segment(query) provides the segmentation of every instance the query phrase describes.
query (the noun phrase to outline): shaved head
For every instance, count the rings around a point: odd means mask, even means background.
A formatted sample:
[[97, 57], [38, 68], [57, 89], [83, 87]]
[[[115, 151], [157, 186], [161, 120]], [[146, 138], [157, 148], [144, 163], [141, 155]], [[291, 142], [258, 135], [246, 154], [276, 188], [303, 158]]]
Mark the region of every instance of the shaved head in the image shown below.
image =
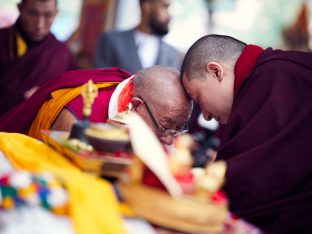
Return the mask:
[[[180, 87], [176, 85], [179, 81], [180, 72], [174, 68], [158, 65], [160, 66], [154, 66], [138, 72], [135, 80], [134, 78], [135, 89], [139, 90], [141, 94], [147, 97], [151, 98], [156, 97], [158, 98], [168, 93], [167, 89], [170, 89], [172, 91], [179, 91]], [[150, 87], [154, 87], [152, 92], [150, 91]]]
[[242, 52], [246, 45], [246, 44], [232, 37], [221, 35], [211, 34], [203, 37], [198, 40], [190, 47], [185, 56], [183, 62], [181, 70], [181, 76], [186, 75], [187, 79], [191, 79], [195, 77], [200, 78], [204, 77], [206, 66], [209, 62], [220, 62], [228, 64], [234, 66], [239, 56]]
[[156, 134], [164, 144], [172, 144], [173, 136], [166, 134], [162, 131], [159, 131], [159, 125], [163, 129], [180, 130], [184, 128], [189, 120], [192, 110], [192, 101], [186, 94], [180, 80], [180, 72], [174, 68], [163, 66], [154, 66], [138, 72], [133, 81], [133, 100], [134, 108], [156, 133]]
[[163, 106], [167, 103], [174, 103], [177, 105], [181, 103], [186, 104], [186, 106], [190, 106], [191, 101], [184, 91], [179, 79], [180, 75], [179, 71], [174, 68], [159, 65], [148, 68], [138, 72], [134, 81], [134, 90], [133, 88], [134, 96], [142, 96], [146, 99], [158, 106]]

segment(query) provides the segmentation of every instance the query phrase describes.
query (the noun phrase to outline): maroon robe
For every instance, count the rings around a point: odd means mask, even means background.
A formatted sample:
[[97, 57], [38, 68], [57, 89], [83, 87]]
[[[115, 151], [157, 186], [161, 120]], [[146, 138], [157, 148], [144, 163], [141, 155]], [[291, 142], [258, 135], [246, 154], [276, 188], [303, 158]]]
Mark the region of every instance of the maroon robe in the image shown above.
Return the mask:
[[[89, 79], [93, 80], [94, 83], [101, 82], [120, 82], [127, 78], [131, 76], [131, 74], [119, 68], [107, 68], [103, 69], [91, 69], [71, 71], [64, 74], [55, 79], [50, 81], [45, 84], [40, 88], [26, 101], [20, 104], [14, 108], [0, 119], [0, 131], [9, 132], [26, 133], [31, 125], [43, 103], [51, 97], [51, 93], [56, 90], [67, 88], [80, 86], [88, 82]], [[101, 97], [107, 98], [105, 106], [109, 106], [108, 105], [109, 100], [113, 90], [109, 90], [103, 95], [100, 94]], [[81, 99], [79, 95], [76, 99]], [[107, 110], [102, 110], [106, 113], [107, 113]], [[82, 106], [80, 106], [81, 112], [82, 110]], [[97, 101], [100, 105], [102, 104]], [[75, 115], [79, 115], [78, 113]]]
[[[56, 79], [48, 82], [35, 92], [36, 93], [26, 101], [18, 105], [0, 119], [0, 132], [10, 132], [25, 133], [27, 132], [41, 107], [44, 102], [51, 98], [51, 93], [56, 90], [73, 87], [73, 88], [87, 83], [89, 79], [92, 79], [94, 83], [103, 82], [121, 82], [131, 76], [131, 74], [120, 68], [106, 68], [102, 69], [90, 69], [67, 72]], [[89, 119], [92, 122], [106, 122], [108, 115], [108, 109], [110, 98], [117, 85], [106, 89], [101, 89], [92, 107], [92, 113]], [[69, 109], [76, 117], [78, 119], [82, 119], [82, 96], [77, 96], [64, 107]], [[145, 168], [142, 183], [165, 190], [165, 188], [158, 178], [147, 168]]]
[[231, 115], [222, 135], [221, 145], [217, 158], [227, 160], [228, 166], [226, 177], [225, 191], [229, 197], [231, 211], [270, 233], [278, 234], [285, 233], [312, 233], [312, 106], [312, 54], [297, 52], [286, 52], [267, 49], [260, 56], [251, 72], [243, 84], [235, 98]]
[[[36, 43], [32, 42], [28, 39], [20, 28], [18, 20], [14, 25], [8, 28], [0, 29], [0, 86], [1, 90], [0, 95], [0, 116], [3, 115], [19, 103], [25, 100], [24, 93], [28, 90], [36, 86], [40, 86], [46, 82], [56, 77], [65, 72], [75, 68], [73, 56], [67, 46], [63, 43], [57, 40], [51, 32], [42, 42]], [[17, 30], [27, 44], [28, 48], [25, 54], [21, 57], [17, 57], [16, 32]]]

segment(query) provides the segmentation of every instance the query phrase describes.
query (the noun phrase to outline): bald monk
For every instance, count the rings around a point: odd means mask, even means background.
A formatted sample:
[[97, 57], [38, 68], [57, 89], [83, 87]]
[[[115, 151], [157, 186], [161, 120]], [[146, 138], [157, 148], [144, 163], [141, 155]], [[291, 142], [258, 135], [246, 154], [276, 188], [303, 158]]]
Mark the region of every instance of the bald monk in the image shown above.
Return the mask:
[[64, 74], [43, 86], [29, 99], [15, 108], [0, 120], [0, 131], [25, 133], [36, 138], [40, 138], [40, 129], [48, 129], [66, 131], [70, 131], [73, 124], [83, 118], [82, 111], [82, 98], [80, 95], [81, 87], [91, 79], [99, 87], [99, 94], [93, 105], [92, 113], [89, 120], [93, 122], [106, 122], [107, 119], [113, 117], [117, 112], [124, 111], [131, 101], [134, 110], [143, 118], [159, 138], [162, 143], [171, 144], [175, 136], [185, 131], [185, 127], [190, 115], [192, 108], [192, 103], [185, 93], [179, 81], [179, 73], [176, 69], [164, 66], [155, 66], [139, 71], [135, 76], [119, 68], [92, 69], [88, 70], [72, 71]]

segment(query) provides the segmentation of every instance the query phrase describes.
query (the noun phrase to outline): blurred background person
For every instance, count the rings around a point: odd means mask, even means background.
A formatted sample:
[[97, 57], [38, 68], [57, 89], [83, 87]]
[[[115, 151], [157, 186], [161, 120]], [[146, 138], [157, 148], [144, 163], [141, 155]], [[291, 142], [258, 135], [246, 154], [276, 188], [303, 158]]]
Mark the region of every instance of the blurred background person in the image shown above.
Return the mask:
[[299, 11], [298, 17], [296, 18], [292, 24], [283, 28], [282, 33], [283, 45], [281, 46], [285, 49], [289, 50], [306, 51], [310, 51], [309, 44], [309, 40], [310, 36], [309, 31], [309, 20], [308, 16], [309, 16], [308, 6], [306, 2], [307, 1], [303, 1], [301, 8]]
[[20, 14], [15, 23], [11, 26], [0, 30], [0, 85], [1, 89], [0, 98], [0, 117], [18, 104], [31, 96], [39, 86], [52, 79], [64, 72], [69, 70], [74, 69], [74, 59], [68, 47], [62, 42], [58, 41], [50, 31], [51, 26], [57, 13], [57, 0], [22, 0], [18, 5], [18, 9]]
[[96, 67], [120, 67], [132, 73], [147, 67], [155, 65], [165, 65], [180, 69], [180, 56], [178, 51], [167, 43], [163, 41], [162, 37], [166, 35], [169, 31], [170, 14], [169, 13], [170, 0], [140, 0], [141, 20], [135, 28], [128, 30], [117, 31], [117, 30], [105, 33], [100, 38], [96, 50], [94, 63]]
[[[285, 26], [289, 26], [295, 21], [297, 17], [303, 2], [307, 4], [308, 31], [312, 31], [312, 13], [310, 10], [312, 6], [312, 0], [306, 0], [295, 1], [289, 0], [217, 0], [198, 0], [194, 1], [188, 0], [171, 0], [169, 11], [170, 15], [170, 25], [169, 32], [163, 38], [164, 41], [184, 53], [196, 39], [208, 33], [228, 34], [238, 37], [247, 42], [257, 43], [261, 46], [279, 48], [281, 47], [282, 31]], [[140, 24], [141, 16], [139, 0], [72, 0], [70, 1], [58, 1], [58, 7], [59, 13], [56, 17], [51, 29], [56, 38], [67, 43], [76, 56], [83, 60], [81, 67], [93, 67], [95, 49], [101, 33], [113, 30], [128, 30], [135, 27]], [[21, 0], [0, 0], [0, 28], [6, 25], [10, 22], [14, 22], [18, 15], [18, 11], [15, 5]], [[311, 48], [312, 39], [310, 32], [309, 37], [309, 43]]]

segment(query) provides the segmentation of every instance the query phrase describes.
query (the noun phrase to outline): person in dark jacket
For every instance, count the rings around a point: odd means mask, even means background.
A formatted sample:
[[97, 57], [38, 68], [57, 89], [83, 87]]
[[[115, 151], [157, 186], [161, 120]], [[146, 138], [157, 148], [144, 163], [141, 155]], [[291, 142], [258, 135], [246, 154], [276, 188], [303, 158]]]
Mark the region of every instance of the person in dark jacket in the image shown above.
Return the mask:
[[163, 38], [169, 31], [169, 24], [170, 20], [169, 7], [171, 3], [171, 0], [140, 0], [141, 20], [137, 26], [129, 30], [125, 30], [121, 31], [117, 30], [103, 33], [100, 37], [95, 53], [95, 57], [94, 66], [98, 68], [111, 67], [120, 67], [132, 73], [154, 65], [164, 65], [180, 69], [181, 63], [181, 56], [179, 51], [164, 41]]

